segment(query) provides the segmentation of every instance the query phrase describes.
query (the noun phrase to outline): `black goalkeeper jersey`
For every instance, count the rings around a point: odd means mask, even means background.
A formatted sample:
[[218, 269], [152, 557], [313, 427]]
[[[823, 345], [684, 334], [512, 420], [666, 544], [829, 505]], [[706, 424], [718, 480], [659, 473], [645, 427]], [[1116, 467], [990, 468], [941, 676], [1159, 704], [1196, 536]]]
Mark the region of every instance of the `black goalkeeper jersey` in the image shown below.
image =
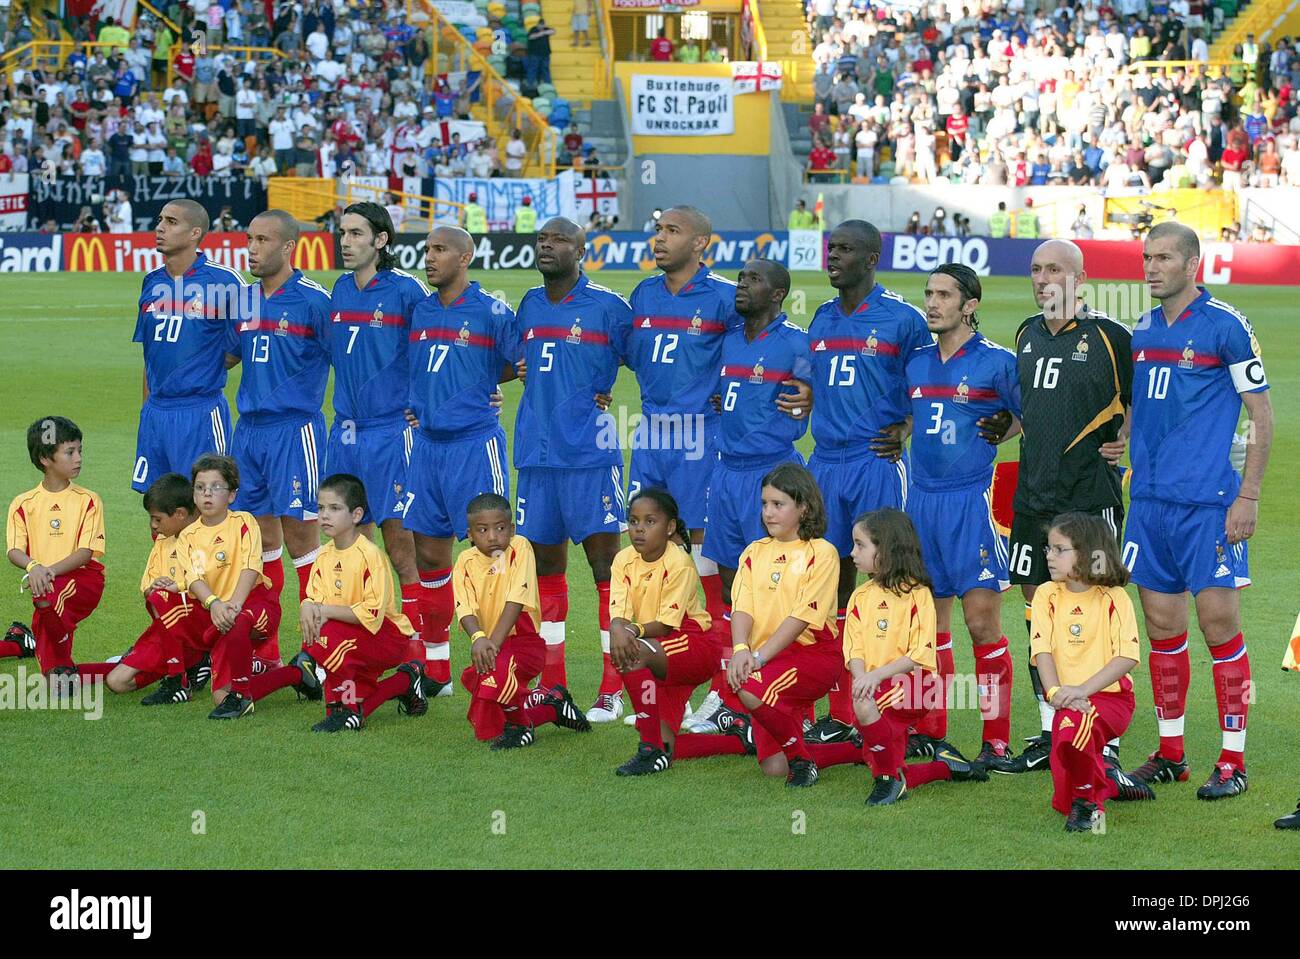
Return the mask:
[[1041, 313], [1023, 322], [1015, 338], [1023, 411], [1019, 479], [1014, 502], [1014, 511], [1049, 515], [1073, 509], [1095, 511], [1122, 503], [1120, 474], [1098, 452], [1100, 446], [1117, 438], [1126, 408], [1130, 405], [1133, 374], [1130, 330], [1102, 313], [1086, 308], [1056, 335], [1051, 334]]

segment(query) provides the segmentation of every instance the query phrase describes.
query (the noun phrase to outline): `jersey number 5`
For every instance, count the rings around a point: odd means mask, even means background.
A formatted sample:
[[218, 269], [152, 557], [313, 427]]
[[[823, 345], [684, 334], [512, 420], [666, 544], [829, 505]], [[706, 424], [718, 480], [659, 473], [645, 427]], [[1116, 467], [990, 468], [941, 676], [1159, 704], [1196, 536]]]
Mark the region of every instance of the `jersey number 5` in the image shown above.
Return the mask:
[[554, 342], [546, 342], [541, 345], [541, 357], [542, 361], [538, 368], [538, 372], [548, 372], [552, 370], [554, 361]]

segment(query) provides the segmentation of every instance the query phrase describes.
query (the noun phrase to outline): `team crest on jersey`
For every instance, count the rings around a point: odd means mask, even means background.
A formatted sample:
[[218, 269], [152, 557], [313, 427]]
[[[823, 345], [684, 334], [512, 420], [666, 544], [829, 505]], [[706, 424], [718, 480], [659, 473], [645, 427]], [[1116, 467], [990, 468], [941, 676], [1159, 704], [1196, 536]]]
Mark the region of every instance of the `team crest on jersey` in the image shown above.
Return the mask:
[[969, 386], [967, 382], [967, 377], [963, 376], [961, 382], [957, 385], [954, 397], [954, 402], [964, 404], [968, 402], [969, 396]]
[[877, 330], [873, 329], [867, 339], [861, 350], [861, 354], [865, 356], [877, 356], [878, 339], [876, 335]]
[[687, 331], [688, 335], [701, 335], [702, 321], [698, 307], [690, 322], [690, 326]]
[[336, 590], [342, 591], [343, 587], [342, 579], [338, 580], [335, 580], [334, 583]]
[[1072, 636], [1077, 637], [1081, 636], [1082, 629], [1081, 625], [1077, 623], [1069, 625], [1069, 631]]
[[382, 309], [382, 301], [377, 305], [370, 321], [370, 326], [374, 328], [381, 328], [383, 325], [383, 319], [384, 315]]
[[778, 570], [771, 573], [771, 579], [774, 584], [779, 584], [781, 578], [781, 574]]
[[204, 311], [201, 291], [196, 291], [192, 300], [187, 304], [184, 312], [186, 316], [192, 318], [201, 317]]
[[54, 530], [58, 531], [61, 527], [61, 520], [57, 518], [54, 518], [49, 521], [50, 528]]
[[287, 318], [287, 314], [283, 314], [278, 322], [275, 331], [275, 335], [284, 336], [288, 334], [289, 326], [289, 322]]
[[223, 551], [216, 551], [215, 556], [216, 560], [220, 563], [224, 563], [226, 560], [226, 553]]
[[572, 344], [581, 344], [582, 331], [580, 327], [581, 317], [576, 317], [568, 335], [565, 342]]
[[756, 384], [762, 384], [763, 380], [764, 368], [761, 362], [762, 358], [761, 356], [759, 362], [753, 367], [752, 372], [749, 378], [749, 382]]
[[463, 347], [468, 347], [470, 340], [469, 320], [466, 319], [461, 328], [455, 341], [456, 345]]
[[979, 552], [981, 565], [986, 566], [988, 565], [989, 557], [989, 551], [981, 544]]
[[1075, 350], [1071, 357], [1073, 361], [1078, 361], [1085, 362], [1088, 358], [1089, 345], [1087, 341], [1088, 334], [1084, 333], [1079, 341], [1076, 345]]
[[1177, 364], [1180, 369], [1192, 369], [1195, 361], [1195, 353], [1192, 347], [1192, 340], [1189, 339], [1181, 354], [1182, 357]]
[[393, 484], [395, 496], [396, 495], [400, 496], [402, 492], [403, 488], [401, 482], [396, 482]]
[[887, 619], [879, 619], [876, 624], [879, 631], [883, 632], [887, 631], [889, 623]]

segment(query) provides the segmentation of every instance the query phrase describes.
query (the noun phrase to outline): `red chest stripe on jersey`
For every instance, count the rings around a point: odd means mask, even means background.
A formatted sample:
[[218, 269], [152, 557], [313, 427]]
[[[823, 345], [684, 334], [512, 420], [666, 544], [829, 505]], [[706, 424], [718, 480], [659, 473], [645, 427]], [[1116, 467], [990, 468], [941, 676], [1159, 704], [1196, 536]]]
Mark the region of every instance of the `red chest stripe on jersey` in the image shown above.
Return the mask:
[[[754, 368], [750, 366], [727, 365], [723, 367], [721, 375], [726, 378], [747, 379], [754, 375]], [[792, 370], [776, 370], [764, 368], [762, 376], [764, 382], [780, 382], [792, 378]]]
[[[192, 315], [191, 307], [184, 303], [177, 304], [162, 300], [145, 305], [144, 313], [156, 315], [166, 313], [178, 315], [182, 314], [187, 318], [200, 318]], [[202, 319], [225, 319], [226, 315], [213, 305], [204, 304]]]
[[[693, 326], [691, 318], [671, 316], [645, 315], [637, 315], [634, 322], [634, 329], [641, 329], [644, 322], [648, 320], [652, 329], [658, 328], [667, 329], [691, 329]], [[721, 333], [725, 331], [725, 325], [719, 321], [701, 319], [701, 323], [696, 328], [706, 333]]]
[[[826, 351], [844, 351], [857, 352], [867, 345], [866, 339], [847, 337], [829, 337], [816, 341], [819, 348], [824, 342]], [[896, 356], [900, 353], [898, 346], [883, 340], [878, 339], [873, 348], [879, 353], [889, 356]]]
[[[531, 328], [529, 332], [534, 339], [541, 339], [562, 340], [571, 335], [569, 327], [561, 327], [538, 326]], [[581, 329], [581, 344], [604, 345], [609, 345], [609, 337], [607, 333], [593, 330]]]
[[306, 338], [315, 338], [315, 333], [310, 327], [296, 324], [289, 324], [283, 327], [279, 326], [278, 321], [266, 319], [258, 321], [247, 321], [239, 325], [239, 332], [260, 332], [281, 333], [292, 336]]
[[[939, 386], [919, 386], [922, 398], [954, 398], [957, 394], [957, 387], [950, 385], [943, 385]], [[974, 387], [970, 387], [965, 395], [970, 400], [998, 400], [998, 394], [996, 390]]]
[[[1176, 364], [1183, 361], [1183, 354], [1181, 350], [1175, 349], [1167, 349], [1147, 348], [1132, 351], [1134, 362], [1139, 362], [1161, 364]], [[1202, 367], [1212, 367], [1221, 365], [1221, 361], [1216, 355], [1196, 353], [1192, 361], [1195, 366]], [[1138, 356], [1143, 354], [1143, 359], [1139, 361]]]
[[[374, 311], [368, 313], [364, 311], [335, 311], [332, 322], [347, 323], [368, 324], [374, 321]], [[395, 314], [383, 313], [381, 323], [385, 326], [405, 326], [405, 320], [401, 314]]]
[[[417, 342], [422, 339], [430, 341], [447, 341], [458, 342], [462, 341], [459, 330], [453, 330], [442, 328], [428, 328], [420, 330], [412, 330], [407, 339], [411, 342]], [[495, 345], [494, 338], [478, 334], [471, 333], [465, 342], [472, 346], [492, 349]]]

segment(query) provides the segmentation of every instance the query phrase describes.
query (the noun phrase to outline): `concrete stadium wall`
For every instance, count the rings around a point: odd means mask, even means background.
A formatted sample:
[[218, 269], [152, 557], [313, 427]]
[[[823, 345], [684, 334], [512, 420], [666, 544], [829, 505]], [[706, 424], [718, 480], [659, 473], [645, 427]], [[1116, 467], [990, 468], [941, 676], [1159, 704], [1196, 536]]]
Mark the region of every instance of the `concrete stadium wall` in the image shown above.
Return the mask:
[[625, 229], [639, 229], [655, 209], [682, 204], [697, 206], [712, 217], [714, 230], [767, 231], [775, 223], [783, 227], [788, 212], [771, 209], [769, 198], [769, 159], [763, 156], [679, 155], [647, 154], [634, 156], [630, 165], [629, 180], [635, 182], [630, 215], [619, 219]]

